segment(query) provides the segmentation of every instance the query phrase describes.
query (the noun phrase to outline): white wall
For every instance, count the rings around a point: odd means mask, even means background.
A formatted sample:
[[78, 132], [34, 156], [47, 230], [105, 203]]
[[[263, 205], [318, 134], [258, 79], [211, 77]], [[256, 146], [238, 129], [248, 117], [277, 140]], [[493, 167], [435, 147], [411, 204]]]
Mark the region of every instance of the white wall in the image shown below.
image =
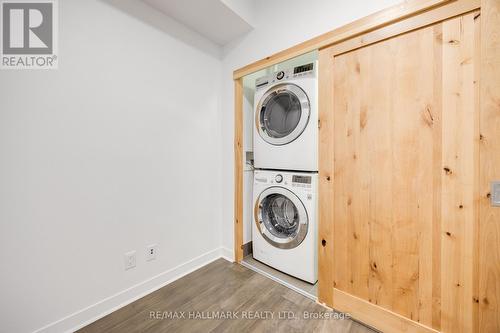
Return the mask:
[[357, 0], [312, 0], [308, 1], [300, 0], [255, 0], [255, 29], [243, 37], [224, 48], [221, 109], [222, 115], [222, 168], [224, 179], [222, 196], [222, 219], [223, 247], [233, 250], [233, 188], [234, 184], [233, 171], [234, 162], [233, 149], [233, 108], [234, 104], [232, 74], [233, 70], [321, 34], [382, 9], [401, 2], [401, 0], [379, 0], [375, 1]]
[[[47, 328], [48, 331], [60, 331], [129, 298], [219, 255], [221, 198], [219, 85], [221, 70], [217, 47], [170, 21], [160, 22], [156, 14], [129, 1], [60, 0], [59, 70], [49, 71], [0, 71], [0, 332], [29, 332], [43, 327], [103, 300], [96, 306]], [[124, 271], [123, 254], [131, 250], [137, 250], [137, 268]], [[156, 261], [145, 262], [145, 247], [152, 243], [158, 243], [159, 255]], [[158, 27], [129, 15], [134, 10], [139, 17], [159, 22]]]

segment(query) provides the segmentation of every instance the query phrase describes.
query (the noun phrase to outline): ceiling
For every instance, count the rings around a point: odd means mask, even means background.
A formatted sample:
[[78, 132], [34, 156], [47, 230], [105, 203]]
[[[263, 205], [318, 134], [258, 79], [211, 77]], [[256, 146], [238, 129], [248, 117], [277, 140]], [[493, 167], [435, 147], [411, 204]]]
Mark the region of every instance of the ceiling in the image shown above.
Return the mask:
[[141, 0], [151, 6], [176, 20], [207, 38], [218, 45], [222, 46], [243, 35], [253, 29], [253, 0], [152, 0]]

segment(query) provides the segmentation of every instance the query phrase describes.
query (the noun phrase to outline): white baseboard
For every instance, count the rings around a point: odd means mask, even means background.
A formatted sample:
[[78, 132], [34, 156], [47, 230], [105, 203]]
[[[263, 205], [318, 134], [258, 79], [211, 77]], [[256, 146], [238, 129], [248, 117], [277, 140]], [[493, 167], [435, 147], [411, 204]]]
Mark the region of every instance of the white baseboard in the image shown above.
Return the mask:
[[233, 250], [231, 250], [225, 247], [221, 247], [220, 249], [221, 253], [221, 257], [227, 260], [227, 261], [234, 262], [234, 254]]
[[224, 247], [220, 247], [201, 255], [173, 268], [109, 297], [72, 314], [36, 330], [35, 333], [69, 332], [73, 332], [101, 318], [166, 285], [220, 258], [233, 262], [232, 251]]

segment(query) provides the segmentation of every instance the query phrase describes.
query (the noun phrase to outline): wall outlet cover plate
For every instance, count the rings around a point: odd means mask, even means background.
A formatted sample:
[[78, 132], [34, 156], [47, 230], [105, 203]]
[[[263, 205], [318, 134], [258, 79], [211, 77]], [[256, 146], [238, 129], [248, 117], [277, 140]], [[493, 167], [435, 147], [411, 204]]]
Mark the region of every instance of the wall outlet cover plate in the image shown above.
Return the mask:
[[156, 244], [152, 244], [148, 246], [146, 250], [146, 260], [149, 261], [156, 259], [156, 258], [158, 251], [158, 245]]
[[500, 181], [495, 181], [491, 183], [491, 202], [492, 206], [496, 207], [500, 207]]
[[131, 251], [124, 254], [124, 260], [125, 270], [127, 270], [136, 267], [136, 251]]

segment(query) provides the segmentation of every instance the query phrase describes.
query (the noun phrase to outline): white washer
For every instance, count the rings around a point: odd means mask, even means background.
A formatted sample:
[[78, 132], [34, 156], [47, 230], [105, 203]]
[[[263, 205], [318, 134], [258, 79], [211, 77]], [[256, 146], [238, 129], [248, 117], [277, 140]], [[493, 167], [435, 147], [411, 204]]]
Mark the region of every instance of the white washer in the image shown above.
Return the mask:
[[313, 284], [317, 281], [317, 235], [318, 175], [314, 173], [288, 172], [260, 170], [256, 170], [254, 176], [254, 221], [252, 229], [253, 257], [257, 260], [283, 272]]
[[256, 168], [269, 169], [311, 171], [318, 171], [318, 112], [317, 101], [318, 97], [317, 80], [317, 61], [272, 74], [256, 80], [256, 91], [254, 97], [254, 103], [255, 111], [253, 140], [254, 144], [254, 162]]

